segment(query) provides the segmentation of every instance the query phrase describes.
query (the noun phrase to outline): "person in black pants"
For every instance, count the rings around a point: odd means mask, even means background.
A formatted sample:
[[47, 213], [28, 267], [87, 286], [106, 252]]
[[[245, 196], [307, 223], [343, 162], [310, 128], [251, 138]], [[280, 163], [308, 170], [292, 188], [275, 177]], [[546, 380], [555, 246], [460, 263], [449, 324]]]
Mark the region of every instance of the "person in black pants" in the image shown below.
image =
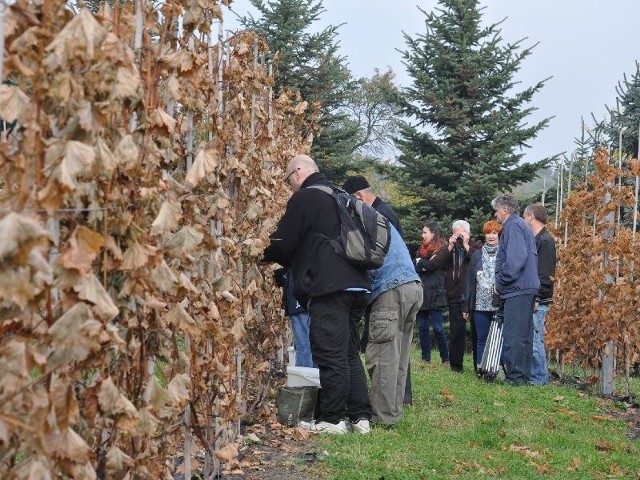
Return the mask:
[[[451, 369], [457, 372], [463, 372], [463, 360], [465, 349], [466, 325], [463, 317], [462, 298], [466, 273], [471, 257], [478, 247], [470, 238], [470, 224], [464, 220], [455, 220], [452, 225], [452, 234], [448, 241], [448, 249], [449, 253], [445, 278], [445, 284], [449, 305], [449, 322], [450, 326], [449, 345], [449, 358]], [[472, 337], [472, 349], [474, 356], [474, 370], [477, 363], [475, 329], [472, 321], [471, 327]]]
[[294, 294], [299, 303], [306, 307], [311, 319], [310, 336], [313, 359], [318, 364], [321, 390], [317, 419], [312, 422], [300, 422], [301, 427], [312, 431], [339, 434], [355, 431], [368, 434], [372, 410], [368, 392], [366, 375], [358, 351], [358, 325], [367, 305], [372, 286], [367, 270], [359, 269], [334, 250], [330, 240], [339, 236], [341, 225], [337, 205], [332, 195], [317, 188], [306, 188], [316, 185], [334, 187], [319, 171], [313, 159], [306, 155], [296, 155], [289, 163], [283, 180], [294, 192], [287, 204], [286, 210], [270, 239], [270, 245], [264, 250], [264, 260], [292, 268], [294, 283]]

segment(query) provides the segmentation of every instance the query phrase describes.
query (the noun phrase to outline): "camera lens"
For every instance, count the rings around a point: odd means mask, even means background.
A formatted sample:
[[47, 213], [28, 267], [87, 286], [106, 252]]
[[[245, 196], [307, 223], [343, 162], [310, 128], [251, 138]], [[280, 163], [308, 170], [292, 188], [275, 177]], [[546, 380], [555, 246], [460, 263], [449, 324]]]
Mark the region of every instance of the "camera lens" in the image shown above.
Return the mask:
[[458, 235], [457, 240], [456, 238], [456, 243], [460, 245], [462, 245], [464, 240], [463, 239], [462, 235]]

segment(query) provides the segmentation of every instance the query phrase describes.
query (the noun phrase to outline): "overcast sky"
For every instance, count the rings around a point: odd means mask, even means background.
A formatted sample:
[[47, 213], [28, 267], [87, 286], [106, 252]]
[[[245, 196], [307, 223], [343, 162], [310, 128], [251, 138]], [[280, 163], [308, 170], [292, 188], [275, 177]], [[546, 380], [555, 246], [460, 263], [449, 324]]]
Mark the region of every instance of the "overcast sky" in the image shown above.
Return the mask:
[[[530, 117], [532, 123], [545, 117], [554, 117], [525, 154], [525, 159], [533, 161], [564, 152], [569, 154], [575, 150], [574, 139], [580, 135], [581, 116], [589, 126], [592, 122], [592, 113], [599, 119], [605, 118], [606, 105], [615, 106], [615, 88], [625, 73], [630, 78], [636, 71], [636, 60], [640, 58], [639, 26], [640, 22], [640, 0], [481, 0], [485, 24], [505, 19], [501, 26], [504, 41], [513, 42], [526, 37], [525, 46], [538, 45], [524, 62], [516, 79], [527, 87], [548, 77], [552, 77], [533, 99], [532, 105], [539, 110]], [[326, 11], [318, 23], [319, 27], [342, 24], [338, 36], [342, 53], [347, 59], [353, 74], [358, 77], [371, 76], [376, 68], [383, 70], [392, 67], [399, 85], [407, 85], [411, 82], [402, 64], [400, 51], [405, 49], [404, 32], [411, 36], [425, 32], [423, 15], [416, 6], [428, 11], [438, 4], [436, 0], [415, 1], [411, 0], [322, 0]], [[251, 9], [249, 0], [233, 0], [232, 9], [242, 15]], [[234, 29], [237, 24], [230, 13], [225, 16], [225, 28]]]

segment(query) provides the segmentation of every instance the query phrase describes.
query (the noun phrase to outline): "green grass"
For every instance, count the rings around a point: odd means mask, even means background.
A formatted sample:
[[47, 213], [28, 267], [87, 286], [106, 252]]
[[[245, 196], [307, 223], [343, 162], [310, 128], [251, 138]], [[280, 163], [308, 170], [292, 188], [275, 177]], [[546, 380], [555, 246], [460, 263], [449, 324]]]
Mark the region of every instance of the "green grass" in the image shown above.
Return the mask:
[[417, 353], [413, 352], [412, 360], [414, 405], [405, 409], [403, 418], [395, 430], [374, 429], [370, 435], [315, 436], [321, 459], [310, 469], [310, 475], [325, 479], [407, 480], [422, 479], [586, 479], [613, 478], [640, 479], [640, 443], [629, 438], [627, 424], [610, 413], [620, 406], [572, 387], [551, 386], [537, 387], [515, 387], [478, 380], [470, 367], [471, 358], [465, 359], [465, 373], [457, 374], [437, 364], [419, 364]]

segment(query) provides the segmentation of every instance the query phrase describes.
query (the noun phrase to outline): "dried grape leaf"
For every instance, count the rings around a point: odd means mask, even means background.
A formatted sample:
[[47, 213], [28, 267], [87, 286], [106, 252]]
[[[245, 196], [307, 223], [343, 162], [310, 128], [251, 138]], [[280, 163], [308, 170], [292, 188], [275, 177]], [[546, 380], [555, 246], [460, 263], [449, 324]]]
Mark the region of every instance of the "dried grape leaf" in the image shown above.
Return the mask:
[[166, 405], [172, 401], [173, 397], [168, 391], [168, 390], [162, 387], [155, 376], [151, 376], [145, 389], [144, 396], [144, 400], [150, 404], [156, 411], [160, 412]]
[[115, 385], [111, 377], [107, 377], [101, 384], [98, 399], [100, 407], [107, 416], [118, 417], [118, 424], [127, 431], [134, 427], [137, 422], [138, 417], [138, 413], [131, 401], [124, 396]]
[[114, 475], [124, 469], [133, 465], [133, 459], [122, 451], [116, 446], [112, 446], [108, 451], [106, 455], [106, 461], [107, 471], [113, 475]]
[[54, 170], [52, 177], [57, 179], [63, 185], [67, 186], [69, 189], [74, 190], [78, 187], [77, 176], [83, 173], [89, 173], [89, 170], [92, 166], [95, 159], [95, 150], [90, 146], [82, 142], [71, 140], [66, 143], [64, 147], [63, 156], [62, 160]]
[[173, 231], [177, 226], [182, 217], [182, 208], [180, 203], [169, 200], [164, 201], [156, 218], [153, 222], [151, 228], [151, 235], [161, 235]]
[[59, 259], [62, 266], [69, 269], [73, 269], [78, 271], [82, 274], [90, 273], [92, 264], [104, 244], [104, 237], [100, 234], [84, 226], [78, 226], [73, 232], [66, 247], [62, 249]]
[[87, 304], [81, 302], [75, 304], [51, 325], [48, 332], [51, 337], [51, 350], [49, 368], [75, 361], [83, 360], [95, 349], [99, 349], [99, 341], [89, 333], [103, 329], [102, 324], [93, 318], [93, 314]]
[[151, 123], [159, 127], [166, 127], [169, 133], [173, 133], [175, 129], [177, 123], [175, 119], [170, 116], [161, 108], [156, 108], [150, 117]]
[[3, 373], [0, 377], [0, 390], [5, 398], [21, 390], [29, 381], [29, 375], [27, 357], [27, 349], [25, 343], [14, 340], [10, 340], [8, 343], [0, 348], [0, 357], [3, 369]]
[[189, 315], [183, 306], [182, 302], [176, 304], [172, 310], [167, 313], [165, 317], [167, 322], [172, 325], [173, 325], [179, 330], [185, 331], [191, 333], [197, 333], [198, 329], [197, 324], [193, 318]]
[[140, 98], [141, 82], [138, 72], [131, 72], [128, 68], [120, 67], [117, 69], [116, 81], [113, 86], [110, 97], [111, 100], [118, 101], [126, 99], [136, 99]]
[[95, 18], [89, 10], [84, 8], [68, 22], [64, 28], [56, 35], [54, 39], [45, 49], [48, 54], [44, 61], [49, 70], [54, 70], [60, 67], [66, 68], [70, 58], [81, 57], [87, 59], [93, 59], [98, 48], [104, 39], [107, 31]]
[[205, 149], [203, 148], [198, 151], [191, 167], [187, 173], [185, 180], [194, 187], [198, 185], [202, 179], [211, 174], [218, 165], [217, 151], [213, 149]]
[[2, 84], [0, 87], [0, 117], [8, 122], [12, 122], [17, 119], [21, 123], [25, 123], [27, 119], [27, 115], [30, 108], [30, 100], [28, 96], [22, 92], [20, 88]]
[[81, 278], [78, 283], [74, 285], [73, 289], [77, 292], [80, 299], [87, 301], [93, 304], [95, 313], [101, 318], [105, 320], [110, 320], [119, 314], [119, 310], [96, 276], [91, 274]]
[[136, 167], [138, 164], [139, 149], [131, 135], [125, 135], [118, 143], [114, 155], [119, 166], [126, 171]]
[[194, 248], [202, 242], [204, 235], [193, 227], [191, 226], [185, 226], [175, 233], [167, 243], [167, 247], [174, 255], [182, 253], [192, 253]]
[[175, 293], [178, 280], [176, 276], [163, 259], [160, 264], [150, 272], [149, 278], [154, 285], [160, 290], [171, 294]]
[[180, 408], [191, 398], [190, 394], [189, 389], [191, 382], [189, 375], [185, 374], [178, 374], [172, 378], [168, 386], [168, 391], [172, 396], [178, 407]]
[[155, 253], [155, 249], [148, 245], [143, 245], [138, 242], [134, 242], [123, 254], [122, 265], [122, 270], [133, 270], [142, 267], [148, 263], [149, 257]]
[[14, 212], [11, 212], [0, 220], [0, 237], [2, 240], [0, 243], [0, 263], [11, 262], [20, 265], [26, 263], [29, 258], [30, 251], [38, 246], [46, 246], [50, 237], [49, 233], [34, 219]]

